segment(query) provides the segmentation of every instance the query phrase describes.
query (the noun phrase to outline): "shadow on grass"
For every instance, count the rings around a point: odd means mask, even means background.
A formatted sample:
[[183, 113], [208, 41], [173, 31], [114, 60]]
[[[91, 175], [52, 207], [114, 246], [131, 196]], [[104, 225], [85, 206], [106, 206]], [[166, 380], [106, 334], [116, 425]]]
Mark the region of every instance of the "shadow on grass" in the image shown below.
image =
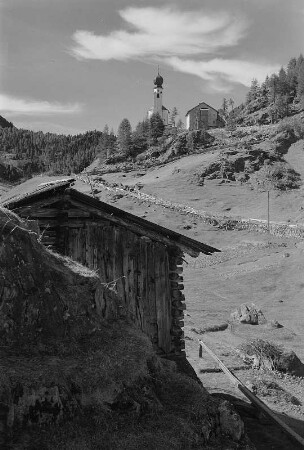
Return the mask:
[[[222, 398], [231, 402], [242, 418], [245, 425], [245, 431], [257, 450], [268, 450], [272, 449], [279, 450], [299, 450], [304, 449], [302, 445], [284, 431], [275, 423], [249, 402], [240, 399], [229, 394], [221, 393], [213, 393], [212, 397]], [[288, 416], [288, 415], [276, 413], [276, 416], [280, 419], [295, 432], [304, 438], [304, 421]]]

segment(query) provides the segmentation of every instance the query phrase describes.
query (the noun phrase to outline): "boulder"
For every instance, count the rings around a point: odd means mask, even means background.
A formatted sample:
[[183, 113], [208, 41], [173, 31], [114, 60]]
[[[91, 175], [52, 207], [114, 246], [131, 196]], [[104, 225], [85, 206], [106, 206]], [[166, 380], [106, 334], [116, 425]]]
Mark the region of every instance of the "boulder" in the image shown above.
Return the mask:
[[235, 322], [254, 325], [265, 324], [267, 321], [264, 315], [260, 309], [254, 304], [252, 303], [251, 305], [243, 304], [234, 311], [231, 315], [231, 319]]
[[304, 365], [298, 357], [293, 351], [284, 351], [280, 356], [277, 362], [277, 366], [276, 368], [277, 370], [282, 372], [287, 373], [298, 376], [304, 376]]
[[219, 411], [219, 415], [220, 427], [223, 434], [228, 436], [232, 438], [236, 442], [240, 441], [244, 433], [244, 424], [239, 415], [228, 401], [225, 400], [220, 404], [218, 409]]

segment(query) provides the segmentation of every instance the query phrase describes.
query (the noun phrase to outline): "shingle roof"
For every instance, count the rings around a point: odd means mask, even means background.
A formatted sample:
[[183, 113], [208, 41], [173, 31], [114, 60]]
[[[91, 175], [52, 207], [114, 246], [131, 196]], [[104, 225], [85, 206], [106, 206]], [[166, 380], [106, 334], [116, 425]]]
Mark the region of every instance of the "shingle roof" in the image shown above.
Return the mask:
[[71, 187], [76, 179], [70, 178], [65, 180], [60, 180], [42, 184], [32, 191], [8, 199], [0, 205], [14, 211], [18, 214], [18, 210], [39, 201], [45, 200], [54, 196], [62, 196], [77, 202], [83, 205], [94, 209], [103, 213], [110, 222], [117, 223], [118, 219], [123, 222], [123, 226], [128, 227], [143, 235], [153, 236], [152, 238], [156, 240], [181, 247], [187, 253], [191, 254], [191, 250], [197, 253], [211, 254], [220, 250], [195, 240], [179, 233], [127, 212], [126, 211], [94, 198], [90, 195], [82, 193]]

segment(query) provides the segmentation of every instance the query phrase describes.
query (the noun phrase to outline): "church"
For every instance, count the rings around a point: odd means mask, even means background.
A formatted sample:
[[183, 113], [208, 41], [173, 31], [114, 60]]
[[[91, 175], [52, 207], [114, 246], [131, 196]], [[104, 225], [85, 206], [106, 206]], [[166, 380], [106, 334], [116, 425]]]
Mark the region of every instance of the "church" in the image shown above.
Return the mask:
[[148, 118], [150, 118], [153, 114], [158, 113], [162, 119], [165, 126], [167, 126], [169, 122], [169, 111], [163, 104], [163, 77], [159, 74], [159, 70], [157, 75], [154, 81], [154, 101], [153, 108], [151, 108], [148, 112]]

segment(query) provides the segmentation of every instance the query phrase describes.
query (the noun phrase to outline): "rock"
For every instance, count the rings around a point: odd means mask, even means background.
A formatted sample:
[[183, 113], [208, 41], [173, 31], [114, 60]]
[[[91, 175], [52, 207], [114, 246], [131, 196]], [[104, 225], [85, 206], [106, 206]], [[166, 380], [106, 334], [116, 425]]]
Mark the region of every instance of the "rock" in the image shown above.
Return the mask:
[[230, 437], [235, 441], [239, 442], [244, 434], [244, 424], [239, 415], [234, 409], [232, 405], [228, 401], [224, 400], [220, 405], [218, 409], [220, 416], [219, 421], [220, 419], [220, 426], [222, 433]]
[[235, 311], [231, 314], [231, 319], [236, 322], [247, 324], [257, 325], [260, 324], [265, 324], [267, 321], [264, 315], [260, 309], [254, 304], [252, 303], [251, 305], [243, 304]]
[[304, 365], [298, 357], [293, 351], [284, 351], [280, 356], [278, 361], [277, 364], [277, 370], [291, 374], [299, 376], [303, 376], [304, 374]]
[[283, 328], [283, 324], [282, 326], [278, 321], [274, 320], [272, 320], [266, 323], [267, 328]]
[[112, 197], [113, 200], [117, 200], [124, 197], [125, 196], [121, 193], [115, 193]]

